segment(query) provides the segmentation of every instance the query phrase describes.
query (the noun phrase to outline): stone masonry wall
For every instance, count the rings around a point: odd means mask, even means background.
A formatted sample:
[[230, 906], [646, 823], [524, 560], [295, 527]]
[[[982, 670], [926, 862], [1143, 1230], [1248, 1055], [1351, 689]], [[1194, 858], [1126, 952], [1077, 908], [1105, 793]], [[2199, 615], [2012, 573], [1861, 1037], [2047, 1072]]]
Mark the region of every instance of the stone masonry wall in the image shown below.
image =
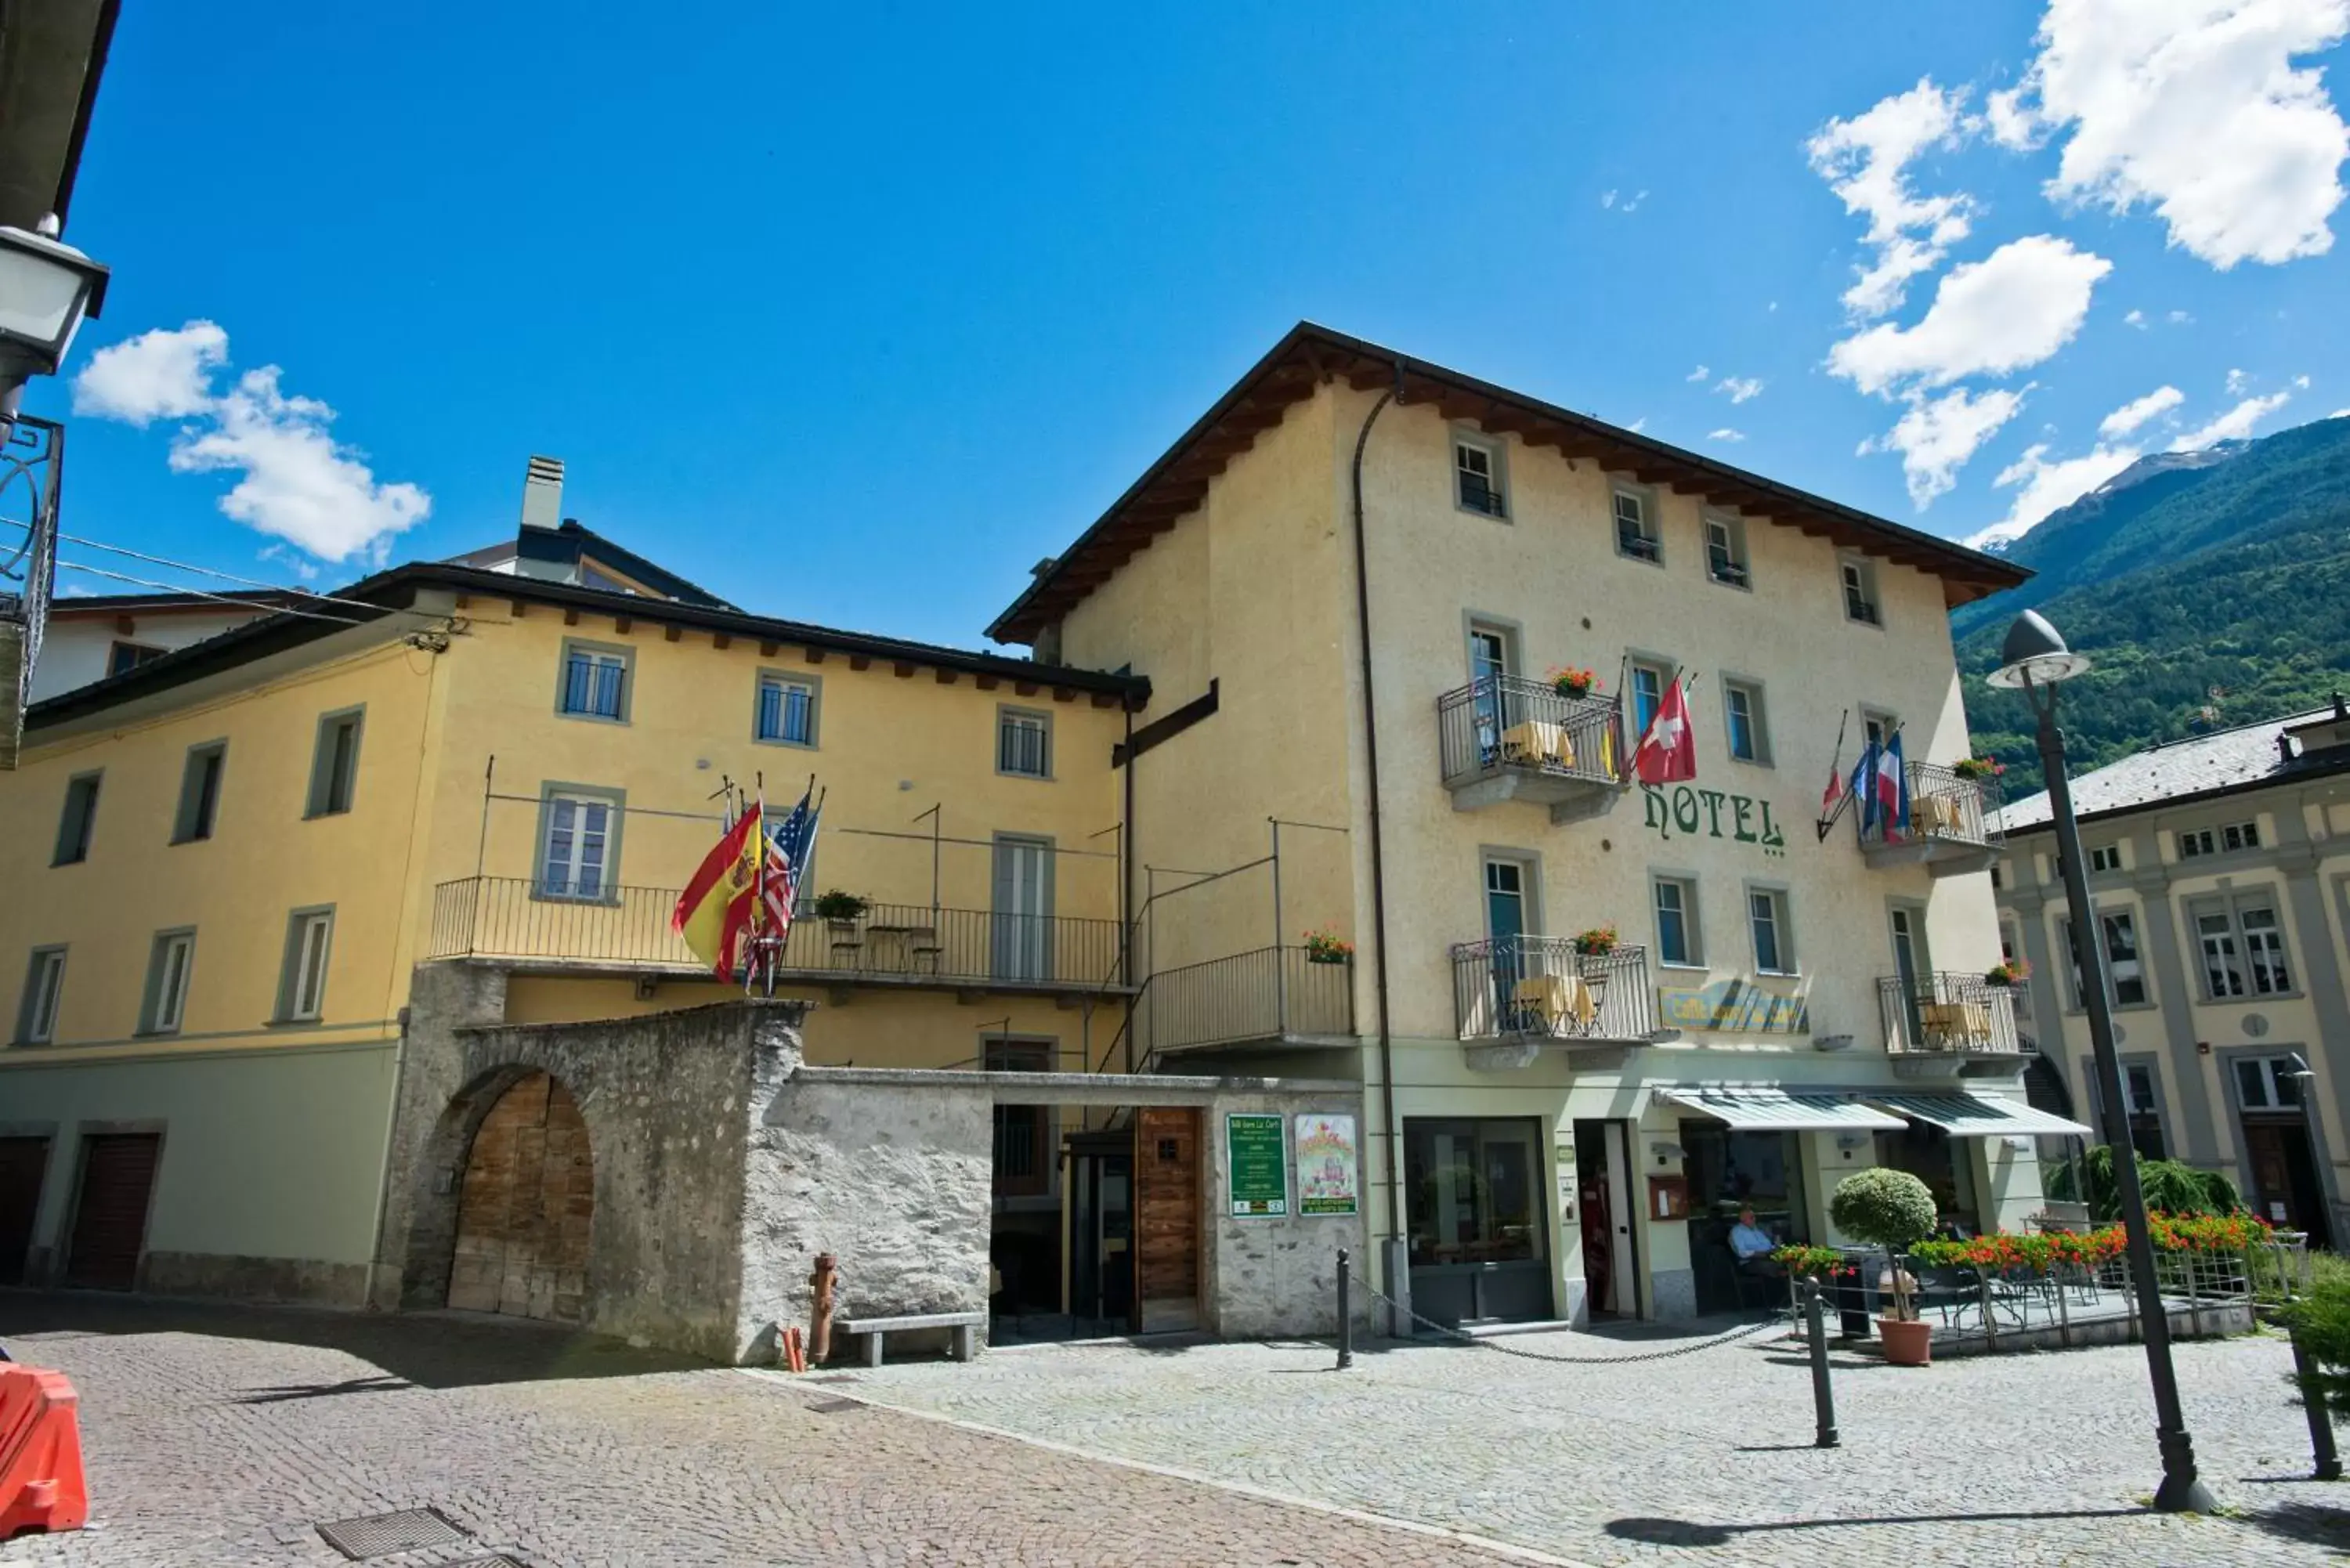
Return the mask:
[[[1357, 1215], [1343, 1217], [1298, 1214], [1294, 1116], [1302, 1112], [1352, 1113], [1362, 1129], [1362, 1096], [1357, 1089], [1325, 1093], [1219, 1093], [1212, 1097], [1202, 1131], [1211, 1149], [1205, 1198], [1208, 1244], [1203, 1261], [1206, 1325], [1211, 1332], [1230, 1339], [1329, 1334], [1336, 1332], [1336, 1255], [1340, 1247], [1350, 1248], [1355, 1285], [1350, 1308], [1358, 1334], [1369, 1331], [1372, 1302], [1362, 1283], [1370, 1277], [1367, 1251], [1368, 1191], [1359, 1192]], [[1233, 1218], [1230, 1213], [1230, 1175], [1224, 1116], [1231, 1113], [1279, 1113], [1286, 1117], [1291, 1214], [1284, 1218]], [[1365, 1175], [1358, 1158], [1358, 1186]]]

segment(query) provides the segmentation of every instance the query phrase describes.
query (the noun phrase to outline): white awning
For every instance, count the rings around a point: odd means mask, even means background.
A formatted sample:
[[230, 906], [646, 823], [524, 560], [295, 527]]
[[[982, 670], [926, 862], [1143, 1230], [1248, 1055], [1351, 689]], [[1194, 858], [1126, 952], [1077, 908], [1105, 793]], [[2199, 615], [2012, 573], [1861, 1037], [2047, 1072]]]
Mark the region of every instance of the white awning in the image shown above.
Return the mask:
[[2034, 1108], [2020, 1100], [2001, 1099], [1968, 1093], [1873, 1093], [1868, 1096], [1872, 1104], [1940, 1128], [1954, 1137], [2059, 1136], [2095, 1137], [2091, 1127]]
[[1905, 1125], [1899, 1118], [1827, 1093], [1804, 1093], [1768, 1087], [1715, 1088], [1669, 1087], [1659, 1091], [1668, 1099], [1684, 1107], [1719, 1119], [1740, 1130], [1792, 1132], [1812, 1130], [1901, 1130]]

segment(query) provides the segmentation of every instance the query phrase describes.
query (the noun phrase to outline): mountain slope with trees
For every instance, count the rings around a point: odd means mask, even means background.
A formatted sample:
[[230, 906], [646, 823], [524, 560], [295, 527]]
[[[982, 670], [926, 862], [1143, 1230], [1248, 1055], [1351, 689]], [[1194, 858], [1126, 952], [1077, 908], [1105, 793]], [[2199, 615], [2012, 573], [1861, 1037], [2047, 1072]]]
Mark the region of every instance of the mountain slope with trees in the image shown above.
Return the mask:
[[2251, 441], [2147, 459], [2018, 539], [2007, 555], [2039, 574], [2029, 584], [1955, 612], [1952, 626], [1976, 752], [2005, 763], [2005, 796], [2015, 800], [2042, 788], [2032, 717], [2022, 695], [1991, 689], [1981, 678], [1998, 664], [1999, 645], [2012, 617], [2024, 607], [2038, 608], [2095, 667], [2064, 690], [2064, 724], [2076, 773], [2158, 742], [2316, 706], [2350, 683], [2350, 418], [2334, 418]]

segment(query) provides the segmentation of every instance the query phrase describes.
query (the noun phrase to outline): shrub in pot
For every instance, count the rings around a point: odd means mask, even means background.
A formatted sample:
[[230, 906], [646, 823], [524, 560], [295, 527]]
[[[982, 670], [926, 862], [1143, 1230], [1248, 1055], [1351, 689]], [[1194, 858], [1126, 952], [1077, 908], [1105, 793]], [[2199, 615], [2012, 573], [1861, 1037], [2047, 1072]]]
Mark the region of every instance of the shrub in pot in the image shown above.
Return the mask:
[[1920, 1179], [1907, 1172], [1885, 1167], [1855, 1172], [1839, 1183], [1830, 1199], [1829, 1213], [1835, 1227], [1858, 1242], [1886, 1250], [1891, 1289], [1892, 1315], [1877, 1320], [1888, 1363], [1925, 1366], [1929, 1358], [1930, 1328], [1916, 1316], [1901, 1254], [1932, 1233], [1938, 1216], [1931, 1193]]
[[817, 916], [837, 926], [853, 922], [864, 915], [868, 908], [867, 900], [852, 893], [833, 888], [819, 895], [813, 906]]

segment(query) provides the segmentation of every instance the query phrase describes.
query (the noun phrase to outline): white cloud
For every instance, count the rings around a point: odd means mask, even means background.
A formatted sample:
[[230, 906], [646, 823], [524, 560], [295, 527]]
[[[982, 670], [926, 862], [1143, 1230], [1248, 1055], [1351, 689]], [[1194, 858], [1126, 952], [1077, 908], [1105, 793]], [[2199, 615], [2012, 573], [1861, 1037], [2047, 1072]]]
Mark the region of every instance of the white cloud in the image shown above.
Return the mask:
[[1925, 386], [1941, 386], [1974, 373], [2002, 374], [2048, 359], [2075, 335], [2086, 315], [2095, 285], [2112, 270], [2112, 263], [2044, 234], [2012, 241], [1979, 262], [1953, 268], [1939, 284], [1932, 306], [1916, 325], [1906, 329], [1887, 322], [1834, 344], [1829, 358], [1830, 369], [1872, 394], [1913, 379]]
[[2147, 324], [2144, 310], [2135, 308], [2126, 313], [2124, 318], [2126, 324], [2140, 330], [2146, 330]]
[[1906, 93], [1888, 97], [1850, 119], [1832, 119], [1805, 144], [1811, 163], [1851, 213], [1867, 220], [1864, 242], [1876, 253], [1842, 299], [1857, 320], [1880, 317], [1902, 304], [1909, 279], [1938, 265], [1950, 245], [1969, 234], [1972, 202], [1963, 194], [1919, 196], [1908, 180], [1908, 165], [1929, 151], [1957, 146], [1972, 127], [1963, 111], [1965, 88], [1945, 91], [1928, 78]]
[[1937, 398], [1914, 395], [1908, 410], [1890, 431], [1860, 443], [1857, 455], [1895, 451], [1902, 454], [1908, 493], [1920, 510], [1953, 487], [1956, 473], [1991, 436], [2020, 411], [2028, 388], [2019, 391], [1996, 390], [1976, 395], [1961, 388]]
[[1996, 487], [2017, 487], [2018, 493], [2006, 517], [1963, 541], [1976, 549], [2021, 537], [2052, 513], [2101, 485], [2137, 461], [2142, 453], [2134, 446], [2109, 447], [2100, 444], [2083, 456], [2051, 462], [2047, 458], [2048, 446], [2035, 443], [1996, 477]]
[[2327, 49], [2350, 34], [2350, 0], [2051, 0], [2036, 37], [2041, 48], [2016, 95], [1995, 98], [1990, 112], [1993, 137], [2012, 147], [2035, 131], [2071, 130], [2047, 192], [2056, 199], [2097, 202], [2116, 213], [2150, 203], [2168, 224], [2170, 243], [2224, 270], [2245, 259], [2273, 264], [2328, 251], [2334, 240], [2327, 220], [2345, 196], [2337, 168], [2350, 151], [2350, 133], [2325, 91], [2320, 70], [2293, 68], [2292, 59]]
[[1759, 395], [1764, 389], [1764, 382], [1759, 378], [1725, 377], [1714, 387], [1715, 391], [1728, 392], [1733, 404], [1742, 404]]
[[1633, 421], [1626, 429], [1634, 433], [1640, 433], [1645, 431], [1648, 421], [1645, 415]]
[[2327, 416], [2327, 420], [2350, 418], [2350, 406], [2335, 410]]
[[271, 365], [246, 372], [224, 392], [213, 391], [213, 371], [228, 362], [228, 335], [211, 321], [195, 321], [175, 331], [158, 329], [100, 351], [75, 381], [76, 411], [144, 426], [161, 416], [189, 419], [174, 437], [168, 462], [176, 472], [234, 472], [241, 477], [218, 504], [223, 513], [320, 560], [381, 559], [391, 536], [429, 514], [431, 497], [411, 483], [379, 483], [359, 452], [333, 440], [328, 429], [335, 411], [323, 401], [282, 391], [280, 369]]
[[2203, 427], [2182, 435], [2170, 446], [2172, 452], [2200, 450], [2223, 441], [2242, 439], [2250, 435], [2254, 426], [2290, 401], [2293, 394], [2288, 390], [2244, 399]]
[[144, 427], [158, 418], [183, 417], [203, 411], [210, 403], [212, 373], [226, 360], [227, 335], [210, 320], [193, 320], [176, 329], [156, 328], [97, 351], [73, 384], [73, 411]]
[[1686, 381], [1693, 383], [1705, 381], [1711, 378], [1711, 370], [1705, 364], [1700, 364], [1685, 378]]
[[287, 545], [273, 544], [263, 547], [255, 556], [262, 561], [275, 563], [287, 569], [302, 581], [315, 581], [320, 575], [320, 568]]
[[2100, 438], [2110, 440], [2127, 435], [2155, 418], [2182, 404], [2185, 400], [2184, 394], [2176, 387], [2166, 384], [2156, 390], [2122, 406], [2107, 415], [2099, 426]]
[[1605, 209], [1611, 209], [1615, 206], [1617, 197], [1617, 191], [1611, 189], [1602, 194], [1599, 200], [1600, 205]]
[[2231, 396], [2241, 394], [2248, 383], [2249, 379], [2246, 372], [2240, 369], [2231, 368], [2227, 371], [2224, 386], [2225, 392]]
[[2012, 151], [2029, 151], [2039, 145], [2044, 130], [2033, 110], [2022, 102], [2023, 90], [2018, 88], [1991, 92], [1987, 96], [1984, 119], [1989, 134], [1995, 142]]
[[2166, 319], [2168, 323], [2175, 325], [2191, 324], [2194, 319], [2190, 313], [2183, 309], [2172, 309], [2167, 313]]
[[2311, 384], [2310, 378], [2305, 374], [2295, 376], [2292, 384], [2296, 389], [2304, 390], [2308, 389]]
[[1742, 442], [1748, 439], [1744, 433], [1732, 428], [1723, 427], [1709, 432], [1708, 440], [1731, 443]]
[[1603, 193], [1599, 199], [1602, 208], [1627, 213], [1634, 212], [1649, 192], [1645, 188], [1629, 196], [1622, 196], [1617, 189], [1610, 189]]

